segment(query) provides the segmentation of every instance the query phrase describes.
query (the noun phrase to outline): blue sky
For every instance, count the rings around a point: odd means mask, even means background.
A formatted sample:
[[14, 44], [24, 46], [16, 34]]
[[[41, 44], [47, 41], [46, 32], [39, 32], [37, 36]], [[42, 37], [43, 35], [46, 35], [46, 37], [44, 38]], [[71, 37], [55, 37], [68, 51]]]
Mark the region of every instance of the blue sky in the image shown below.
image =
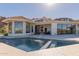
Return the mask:
[[6, 3], [8, 4], [3, 3], [5, 4], [0, 4], [0, 16], [24, 16], [29, 18], [38, 17], [38, 18], [41, 17], [46, 16], [51, 18], [55, 18], [66, 17], [75, 18], [79, 18], [79, 4], [75, 3], [76, 4], [70, 4], [72, 3], [68, 4], [69, 3], [61, 4], [55, 4], [51, 6], [48, 6], [44, 4], [42, 4], [36, 3], [38, 4], [34, 3], [29, 3], [23, 4], [25, 3], [21, 4], [19, 3], [15, 4], [9, 3], [11, 4]]

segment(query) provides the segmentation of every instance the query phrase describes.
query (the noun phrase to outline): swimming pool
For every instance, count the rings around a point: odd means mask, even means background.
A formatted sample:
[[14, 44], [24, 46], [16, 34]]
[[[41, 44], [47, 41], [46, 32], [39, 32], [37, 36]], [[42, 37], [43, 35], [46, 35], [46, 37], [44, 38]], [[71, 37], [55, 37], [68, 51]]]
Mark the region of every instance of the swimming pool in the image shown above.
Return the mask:
[[43, 49], [51, 48], [55, 47], [53, 48], [57, 47], [69, 45], [74, 44], [79, 44], [79, 42], [70, 41], [58, 40], [53, 40], [45, 39], [47, 40], [43, 39], [37, 39], [27, 38], [23, 39], [15, 38], [3, 38], [5, 39], [0, 39], [0, 42], [2, 42], [17, 48], [20, 49], [24, 50], [25, 51], [31, 51]]

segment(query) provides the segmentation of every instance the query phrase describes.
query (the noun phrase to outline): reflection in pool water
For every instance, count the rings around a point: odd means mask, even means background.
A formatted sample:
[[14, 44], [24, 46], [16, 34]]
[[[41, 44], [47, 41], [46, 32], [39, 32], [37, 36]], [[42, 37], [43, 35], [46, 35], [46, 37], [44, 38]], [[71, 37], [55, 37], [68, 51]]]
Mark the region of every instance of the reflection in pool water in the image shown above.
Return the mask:
[[11, 38], [9, 39], [5, 38], [7, 39], [0, 39], [0, 41], [12, 46], [16, 47], [17, 48], [21, 49], [25, 51], [32, 51], [41, 49], [45, 49], [50, 48], [64, 46], [74, 44], [78, 44], [79, 42], [70, 41], [58, 40], [46, 40], [48, 39], [44, 40], [40, 39], [41, 40], [35, 39], [27, 39], [29, 38], [25, 39], [14, 39], [16, 38], [12, 39]]

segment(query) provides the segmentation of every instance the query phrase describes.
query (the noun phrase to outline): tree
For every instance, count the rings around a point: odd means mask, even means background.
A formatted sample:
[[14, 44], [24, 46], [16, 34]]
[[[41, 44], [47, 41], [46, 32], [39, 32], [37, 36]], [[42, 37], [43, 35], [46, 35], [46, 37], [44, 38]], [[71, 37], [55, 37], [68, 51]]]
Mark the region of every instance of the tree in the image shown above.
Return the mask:
[[0, 34], [2, 34], [6, 33], [5, 28], [5, 27], [7, 24], [8, 23], [0, 22]]

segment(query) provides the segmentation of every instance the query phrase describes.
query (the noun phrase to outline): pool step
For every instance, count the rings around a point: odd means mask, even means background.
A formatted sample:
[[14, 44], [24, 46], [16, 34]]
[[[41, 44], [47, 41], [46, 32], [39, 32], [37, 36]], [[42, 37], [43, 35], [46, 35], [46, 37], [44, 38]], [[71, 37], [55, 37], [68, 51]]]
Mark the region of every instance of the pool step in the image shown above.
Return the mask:
[[49, 41], [44, 45], [39, 49], [46, 49], [52, 42], [53, 41]]

